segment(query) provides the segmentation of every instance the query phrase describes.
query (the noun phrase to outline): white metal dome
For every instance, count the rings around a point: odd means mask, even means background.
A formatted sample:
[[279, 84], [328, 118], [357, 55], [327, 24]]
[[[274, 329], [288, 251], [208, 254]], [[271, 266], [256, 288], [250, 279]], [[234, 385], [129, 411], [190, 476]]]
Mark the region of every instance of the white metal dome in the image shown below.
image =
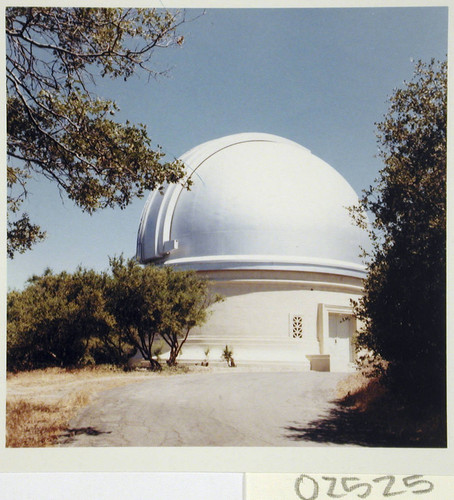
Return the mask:
[[353, 224], [346, 208], [357, 203], [358, 199], [353, 189], [338, 172], [307, 149], [294, 142], [273, 135], [258, 133], [248, 133], [229, 136], [207, 142], [192, 149], [181, 157], [193, 183], [189, 191], [178, 185], [166, 185], [162, 195], [159, 191], [151, 192], [144, 209], [138, 234], [137, 257], [141, 263], [154, 262], [200, 270], [241, 269], [269, 269], [313, 271], [363, 277], [364, 268], [359, 257], [360, 246], [368, 246], [367, 234]]

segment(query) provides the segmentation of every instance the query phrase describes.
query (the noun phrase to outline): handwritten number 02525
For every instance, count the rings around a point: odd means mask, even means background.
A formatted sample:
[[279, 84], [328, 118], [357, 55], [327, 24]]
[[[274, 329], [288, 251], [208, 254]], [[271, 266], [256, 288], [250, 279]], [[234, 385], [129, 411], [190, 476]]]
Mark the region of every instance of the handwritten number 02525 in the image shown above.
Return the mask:
[[[400, 490], [393, 489], [396, 479], [393, 475], [375, 477], [372, 482], [376, 484], [387, 481], [382, 493], [382, 497], [385, 498], [399, 495], [409, 491], [416, 495], [424, 494], [433, 491], [434, 485], [430, 481], [422, 479], [423, 475], [415, 475], [403, 477], [402, 481], [406, 489]], [[372, 493], [373, 485], [367, 482], [358, 482], [361, 478], [353, 477], [344, 477], [340, 478], [340, 485], [344, 493], [336, 492], [339, 477], [322, 476], [323, 480], [328, 482], [326, 495], [330, 498], [342, 498], [348, 496], [352, 497], [348, 493], [356, 492], [355, 498], [366, 498]], [[318, 482], [312, 477], [303, 473], [297, 479], [295, 483], [295, 491], [299, 499], [306, 500], [315, 500], [319, 498], [320, 486]]]

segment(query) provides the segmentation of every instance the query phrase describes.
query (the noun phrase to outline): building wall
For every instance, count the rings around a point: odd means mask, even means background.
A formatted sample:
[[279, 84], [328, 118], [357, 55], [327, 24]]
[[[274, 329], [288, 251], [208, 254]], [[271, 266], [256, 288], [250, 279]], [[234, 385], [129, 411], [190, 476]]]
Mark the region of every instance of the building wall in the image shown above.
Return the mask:
[[[310, 369], [310, 356], [329, 354], [333, 362], [330, 369], [338, 371], [347, 370], [352, 360], [346, 345], [356, 326], [353, 319], [345, 320], [347, 314], [350, 310], [350, 298], [359, 298], [361, 291], [361, 279], [318, 273], [306, 273], [275, 271], [217, 271], [208, 274], [213, 292], [225, 296], [225, 301], [212, 306], [210, 316], [205, 325], [192, 331], [183, 349], [182, 360], [203, 361], [205, 349], [210, 348], [209, 359], [218, 361], [226, 344], [232, 349], [235, 360], [239, 363], [268, 363], [287, 364], [306, 369]], [[301, 316], [302, 338], [293, 338], [293, 315]]]

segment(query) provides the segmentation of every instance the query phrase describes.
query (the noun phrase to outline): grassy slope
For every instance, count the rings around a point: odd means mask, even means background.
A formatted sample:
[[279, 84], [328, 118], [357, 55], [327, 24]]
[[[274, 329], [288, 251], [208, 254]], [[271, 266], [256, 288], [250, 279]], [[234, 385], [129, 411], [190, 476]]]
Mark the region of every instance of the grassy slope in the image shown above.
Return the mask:
[[370, 378], [361, 373], [357, 372], [341, 382], [338, 387], [339, 403], [349, 410], [362, 415], [369, 426], [382, 434], [384, 438], [389, 440], [390, 445], [417, 447], [446, 447], [446, 417], [423, 407], [417, 408], [410, 408], [404, 404], [384, 387], [377, 378]]
[[108, 367], [89, 368], [69, 370], [54, 368], [9, 374], [7, 378], [6, 433], [6, 447], [43, 447], [55, 445], [59, 437], [67, 431], [69, 422], [79, 409], [88, 404], [95, 397], [98, 392], [118, 386], [145, 380], [150, 377], [182, 372], [179, 370], [164, 370], [159, 374], [145, 371], [126, 372]]

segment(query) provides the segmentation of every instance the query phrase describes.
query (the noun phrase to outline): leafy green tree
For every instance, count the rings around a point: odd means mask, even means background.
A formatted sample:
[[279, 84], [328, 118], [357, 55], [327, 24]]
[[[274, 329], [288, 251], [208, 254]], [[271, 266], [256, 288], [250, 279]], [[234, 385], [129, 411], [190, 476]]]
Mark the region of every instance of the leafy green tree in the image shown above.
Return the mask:
[[206, 281], [192, 271], [178, 271], [169, 267], [141, 266], [132, 259], [125, 261], [123, 257], [111, 259], [111, 275], [106, 287], [106, 302], [109, 313], [114, 317], [118, 334], [124, 336], [130, 344], [134, 346], [150, 364], [152, 369], [160, 371], [161, 367], [154, 357], [155, 349], [153, 344], [157, 341], [165, 341], [171, 349], [167, 362], [170, 366], [175, 365], [177, 357], [192, 328], [202, 324], [207, 319], [207, 308], [214, 302], [219, 301], [220, 297], [211, 295]]
[[52, 181], [83, 210], [90, 213], [105, 207], [126, 207], [134, 196], [140, 196], [166, 182], [174, 183], [183, 180], [184, 170], [180, 161], [164, 162], [161, 148], [153, 147], [144, 125], [121, 124], [113, 120], [117, 107], [112, 100], [97, 97], [92, 90], [101, 77], [129, 79], [137, 70], [144, 70], [150, 77], [159, 74], [148, 66], [155, 49], [181, 45], [184, 38], [177, 33], [184, 19], [180, 14], [154, 9], [8, 7], [6, 12], [7, 148], [8, 213], [8, 255], [11, 259], [16, 252], [23, 252], [46, 235], [27, 213], [21, 213], [21, 205], [27, 194], [27, 180], [35, 176], [43, 176]]
[[356, 210], [358, 222], [364, 224], [360, 212], [366, 210], [373, 216], [371, 234], [373, 249], [370, 255], [364, 296], [356, 305], [356, 313], [365, 325], [357, 339], [358, 347], [367, 349], [376, 361], [384, 360], [382, 367], [384, 379], [394, 391], [402, 395], [406, 400], [422, 407], [434, 405], [443, 408], [446, 400], [446, 179], [447, 64], [432, 61], [428, 65], [420, 62], [416, 65], [414, 78], [401, 89], [395, 90], [390, 100], [390, 107], [382, 122], [377, 125], [379, 149], [384, 165], [375, 184], [366, 191]]
[[163, 271], [166, 275], [167, 285], [167, 295], [170, 299], [167, 304], [168, 309], [167, 316], [167, 320], [162, 326], [160, 333], [161, 338], [165, 341], [170, 348], [169, 358], [167, 360], [168, 366], [173, 366], [177, 364], [177, 358], [181, 351], [183, 345], [186, 341], [192, 328], [202, 325], [206, 321], [208, 314], [207, 310], [210, 305], [223, 299], [220, 295], [212, 295], [209, 290], [207, 281], [202, 279], [193, 271], [175, 271], [166, 267]]
[[169, 365], [175, 365], [177, 357], [192, 328], [202, 324], [207, 318], [207, 308], [221, 297], [210, 294], [207, 281], [191, 271], [178, 271], [168, 268], [150, 266], [143, 268], [133, 259], [127, 261], [122, 257], [111, 259], [111, 272], [100, 273], [80, 268], [73, 274], [63, 272], [55, 275], [49, 269], [41, 276], [34, 276], [28, 280], [28, 286], [22, 291], [12, 291], [8, 295], [7, 342], [7, 366], [10, 371], [58, 366], [63, 367], [94, 363], [111, 363], [124, 366], [132, 355], [138, 350], [155, 371], [161, 369], [159, 359], [164, 341], [170, 346]]
[[79, 269], [73, 274], [63, 273], [53, 274], [49, 269], [41, 276], [34, 276], [28, 282], [28, 286], [21, 292], [15, 291], [8, 293], [7, 342], [7, 362], [9, 370], [41, 368], [51, 366], [67, 367], [81, 364], [88, 353], [89, 344], [92, 339], [105, 337], [112, 327], [112, 320], [105, 312], [102, 281], [104, 277], [90, 270]]

